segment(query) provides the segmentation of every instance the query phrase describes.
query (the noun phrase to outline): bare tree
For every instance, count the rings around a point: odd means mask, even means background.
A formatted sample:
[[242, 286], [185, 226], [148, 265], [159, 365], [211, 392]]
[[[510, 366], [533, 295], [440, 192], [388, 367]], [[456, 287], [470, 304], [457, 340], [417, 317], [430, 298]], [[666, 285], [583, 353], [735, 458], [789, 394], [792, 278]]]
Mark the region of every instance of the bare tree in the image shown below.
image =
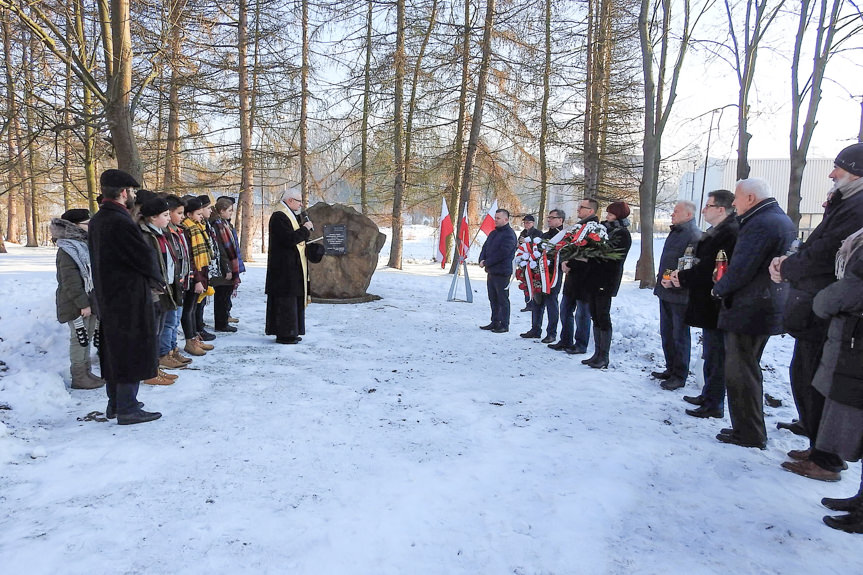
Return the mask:
[[757, 56], [759, 45], [764, 35], [784, 4], [785, 0], [777, 0], [774, 6], [768, 11], [769, 0], [746, 0], [742, 36], [742, 47], [739, 38], [740, 34], [736, 29], [732, 6], [730, 0], [724, 0], [729, 32], [731, 37], [733, 57], [733, 65], [738, 81], [738, 143], [737, 180], [749, 178], [748, 148], [752, 135], [748, 133], [749, 105], [749, 95], [755, 75]]
[[[655, 283], [653, 244], [653, 230], [661, 160], [661, 142], [674, 102], [685, 55], [691, 39], [693, 30], [699, 19], [712, 4], [714, 0], [706, 0], [695, 18], [691, 18], [690, 0], [683, 0], [683, 18], [676, 54], [669, 54], [674, 51], [672, 33], [672, 0], [641, 0], [638, 24], [641, 45], [645, 104], [644, 114], [643, 173], [639, 191], [641, 232], [642, 236], [640, 257], [637, 264], [636, 275], [641, 288], [653, 288]], [[656, 63], [655, 44], [659, 46], [659, 57]]]
[[[852, 20], [853, 24], [844, 30], [840, 39], [836, 37], [840, 21], [840, 10], [844, 0], [801, 0], [791, 68], [792, 103], [790, 138], [790, 159], [791, 163], [787, 207], [787, 214], [799, 228], [802, 179], [809, 147], [816, 125], [816, 116], [822, 93], [822, 84], [828, 62], [838, 45], [859, 30], [859, 24]], [[811, 70], [801, 83], [803, 48], [812, 20], [816, 26], [812, 48], [813, 61]], [[805, 116], [801, 117], [805, 109]]]
[[403, 91], [405, 72], [405, 0], [397, 0], [397, 19], [396, 46], [394, 58], [395, 76], [394, 88], [395, 92], [394, 109], [394, 140], [395, 177], [391, 226], [392, 231], [390, 253], [387, 266], [401, 270], [402, 264], [402, 237], [403, 223], [402, 218], [404, 194], [404, 177], [405, 171], [403, 141]]

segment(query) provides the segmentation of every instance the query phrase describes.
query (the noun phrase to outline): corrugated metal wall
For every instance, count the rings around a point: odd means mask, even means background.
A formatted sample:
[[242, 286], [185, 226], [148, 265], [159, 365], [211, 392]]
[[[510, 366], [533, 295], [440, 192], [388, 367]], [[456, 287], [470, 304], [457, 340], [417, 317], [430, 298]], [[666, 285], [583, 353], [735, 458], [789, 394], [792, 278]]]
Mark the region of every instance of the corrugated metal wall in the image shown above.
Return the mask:
[[[821, 205], [833, 183], [828, 177], [833, 168], [833, 159], [818, 158], [808, 160], [804, 171], [801, 191], [802, 199], [800, 210], [801, 214], [820, 214], [824, 211]], [[786, 159], [760, 159], [750, 161], [750, 176], [764, 179], [768, 182], [782, 208], [786, 210], [787, 204], [788, 184], [790, 176], [790, 161]], [[736, 180], [737, 160], [731, 160], [726, 163], [723, 170], [722, 186], [733, 191]]]

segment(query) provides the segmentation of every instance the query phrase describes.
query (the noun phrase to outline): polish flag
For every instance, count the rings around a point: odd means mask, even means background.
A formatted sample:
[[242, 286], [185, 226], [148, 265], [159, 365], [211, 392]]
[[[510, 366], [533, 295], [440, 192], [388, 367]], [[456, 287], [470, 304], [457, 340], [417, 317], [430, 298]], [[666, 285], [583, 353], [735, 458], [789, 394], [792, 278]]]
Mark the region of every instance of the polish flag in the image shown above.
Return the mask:
[[479, 231], [483, 233], [487, 236], [495, 229], [495, 214], [498, 209], [498, 203], [496, 199], [492, 205], [488, 212], [481, 223]]
[[461, 228], [459, 232], [458, 251], [460, 258], [465, 259], [467, 258], [470, 244], [470, 240], [467, 216], [467, 205], [465, 205], [464, 211], [461, 223]]
[[440, 226], [439, 243], [437, 257], [441, 264], [442, 269], [446, 267], [447, 257], [446, 240], [453, 232], [453, 226], [452, 222], [445, 199], [446, 198], [442, 198], [442, 210], [440, 220]]

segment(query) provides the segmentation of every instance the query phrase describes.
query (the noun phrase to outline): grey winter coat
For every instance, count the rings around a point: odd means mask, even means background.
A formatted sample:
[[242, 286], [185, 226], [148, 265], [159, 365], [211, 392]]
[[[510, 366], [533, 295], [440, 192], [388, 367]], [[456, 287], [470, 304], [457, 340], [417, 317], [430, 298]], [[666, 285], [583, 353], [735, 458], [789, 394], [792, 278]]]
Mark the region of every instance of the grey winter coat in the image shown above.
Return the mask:
[[666, 288], [660, 284], [664, 270], [669, 269], [674, 270], [678, 269], [678, 261], [684, 254], [688, 246], [695, 246], [702, 234], [694, 218], [686, 222], [671, 226], [671, 230], [667, 238], [660, 258], [659, 267], [654, 294], [661, 300], [676, 304], [687, 304], [689, 297], [687, 288]]
[[842, 404], [863, 409], [863, 247], [854, 252], [851, 261], [847, 262], [845, 277], [822, 290], [814, 297], [813, 310], [819, 317], [829, 321], [828, 337], [813, 384], [824, 396]]

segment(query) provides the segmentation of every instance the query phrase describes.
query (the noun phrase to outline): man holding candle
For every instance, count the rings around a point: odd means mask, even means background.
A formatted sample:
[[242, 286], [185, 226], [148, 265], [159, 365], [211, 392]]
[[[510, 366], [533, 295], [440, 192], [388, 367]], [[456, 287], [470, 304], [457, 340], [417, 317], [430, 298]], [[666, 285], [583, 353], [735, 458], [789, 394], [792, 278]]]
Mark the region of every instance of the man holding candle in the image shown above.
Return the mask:
[[716, 262], [719, 252], [724, 252], [727, 259], [731, 259], [739, 228], [732, 205], [734, 194], [728, 190], [720, 189], [708, 193], [708, 199], [702, 210], [703, 217], [711, 226], [702, 236], [695, 249], [695, 263], [692, 268], [673, 272], [670, 281], [676, 287], [689, 288], [689, 299], [684, 316], [685, 324], [702, 328], [703, 364], [704, 386], [699, 396], [684, 396], [684, 400], [699, 407], [685, 410], [689, 416], [704, 418], [722, 418], [724, 414], [725, 390], [724, 365], [725, 358], [724, 333], [717, 326], [720, 302], [710, 294], [715, 281]]

